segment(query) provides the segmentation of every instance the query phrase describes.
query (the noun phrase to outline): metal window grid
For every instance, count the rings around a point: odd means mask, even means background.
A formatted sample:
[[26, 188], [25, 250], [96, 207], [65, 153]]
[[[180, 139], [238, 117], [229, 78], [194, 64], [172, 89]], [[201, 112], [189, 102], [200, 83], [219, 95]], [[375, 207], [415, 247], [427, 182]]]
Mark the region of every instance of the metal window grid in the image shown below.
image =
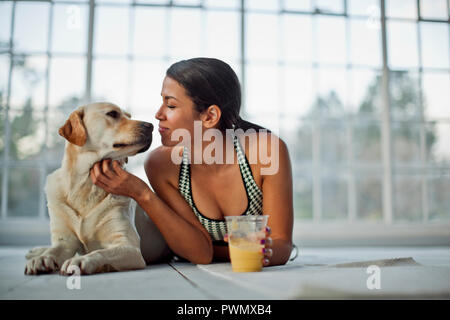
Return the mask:
[[[421, 170], [422, 202], [423, 223], [429, 220], [428, 185], [428, 181], [426, 173], [433, 170], [449, 170], [435, 166], [431, 166], [426, 163], [426, 149], [425, 142], [427, 121], [422, 112], [422, 118], [420, 122], [420, 148], [421, 166], [417, 168], [410, 168], [394, 167], [392, 150], [391, 125], [398, 120], [391, 119], [390, 107], [389, 80], [391, 70], [388, 63], [388, 56], [386, 20], [404, 20], [415, 21], [417, 29], [419, 65], [418, 69], [420, 108], [423, 112], [423, 103], [422, 80], [423, 73], [421, 45], [420, 22], [426, 22], [447, 23], [450, 30], [450, 19], [446, 21], [422, 18], [420, 11], [420, 0], [417, 0], [418, 15], [417, 19], [387, 18], [385, 14], [386, 0], [380, 0], [382, 49], [382, 91], [381, 96], [383, 103], [381, 119], [368, 119], [380, 123], [382, 136], [382, 185], [383, 189], [382, 206], [383, 221], [387, 224], [392, 224], [394, 220], [394, 192], [393, 182], [394, 170], [416, 172]], [[36, 165], [12, 163], [9, 158], [10, 149], [9, 142], [11, 138], [10, 115], [11, 78], [15, 53], [13, 45], [16, 5], [27, 0], [13, 0], [10, 39], [10, 45], [7, 52], [0, 52], [9, 56], [10, 65], [8, 75], [8, 82], [5, 105], [1, 107], [4, 117], [4, 137], [6, 142], [2, 162], [2, 189], [1, 220], [8, 220], [8, 190], [9, 168], [32, 166], [41, 172], [40, 186], [41, 190], [38, 219], [46, 219], [45, 200], [43, 189], [48, 168], [47, 163], [50, 159]], [[322, 221], [322, 192], [320, 136], [320, 120], [312, 120], [305, 119], [306, 123], [311, 121], [312, 131], [313, 160], [311, 165], [313, 185], [313, 221]], [[352, 169], [354, 158], [353, 152], [352, 119], [339, 119], [346, 124], [346, 138], [349, 146], [348, 153], [348, 164], [344, 171], [348, 178], [348, 220], [352, 221], [357, 219], [355, 173]], [[92, 96], [92, 65], [95, 58], [93, 53], [95, 12], [98, 5], [94, 0], [87, 0], [89, 11], [89, 20], [86, 57], [86, 80], [84, 101], [90, 101]], [[342, 0], [344, 9], [343, 13], [322, 12], [316, 9], [308, 12], [284, 10], [283, 6], [284, 0], [279, 0], [280, 8], [276, 13], [279, 23], [284, 13], [314, 16], [340, 16], [345, 18], [345, 28], [347, 43], [346, 71], [351, 71], [353, 66], [348, 53], [349, 22], [348, 5], [347, 0]], [[245, 99], [247, 54], [246, 49], [246, 17], [248, 12], [267, 12], [263, 10], [250, 10], [245, 8], [245, 0], [241, 0], [238, 10], [241, 18], [240, 31], [241, 35], [240, 48], [240, 73], [243, 90], [243, 102]], [[208, 10], [201, 1], [200, 5], [178, 5], [171, 0], [164, 4], [140, 3], [134, 0], [129, 3], [101, 3], [102, 6], [126, 6], [134, 9], [129, 11], [131, 16], [141, 7], [196, 8], [204, 13]], [[79, 5], [81, 2], [65, 1], [38, 0], [37, 2], [46, 2], [50, 4], [50, 14], [48, 24], [48, 40], [45, 54], [49, 61], [53, 58], [50, 49], [52, 33], [52, 17], [55, 3]], [[43, 112], [46, 129], [45, 136], [49, 135], [47, 121], [49, 94], [49, 83], [50, 65], [48, 62], [46, 71], [45, 106]], [[321, 64], [314, 60], [311, 65], [313, 70], [315, 91], [317, 92], [317, 71]], [[127, 60], [131, 63], [134, 58], [131, 52], [132, 44], [130, 39]], [[162, 60], [170, 61], [170, 48], [166, 47], [166, 54]], [[285, 116], [281, 111], [278, 118], [279, 123], [284, 122]], [[165, 30], [166, 36], [170, 37], [169, 22], [167, 22]], [[317, 46], [313, 40], [313, 57], [317, 55]], [[279, 54], [277, 65], [285, 65]], [[367, 170], [380, 170], [375, 166], [369, 166]], [[450, 122], [450, 119], [439, 119], [440, 123]], [[279, 74], [280, 85], [282, 85], [282, 70]], [[313, 35], [317, 28], [313, 19]], [[245, 104], [241, 113], [246, 117]], [[352, 18], [365, 18], [352, 14]], [[230, 9], [213, 9], [215, 10], [230, 10]], [[280, 128], [280, 136], [284, 132]], [[447, 10], [450, 6], [447, 0]], [[278, 100], [283, 102], [283, 96]], [[202, 15], [203, 25], [205, 19]], [[315, 1], [312, 1], [315, 9]], [[131, 25], [134, 19], [130, 19]], [[131, 27], [131, 33], [135, 28]], [[337, 166], [339, 171], [342, 167]]]

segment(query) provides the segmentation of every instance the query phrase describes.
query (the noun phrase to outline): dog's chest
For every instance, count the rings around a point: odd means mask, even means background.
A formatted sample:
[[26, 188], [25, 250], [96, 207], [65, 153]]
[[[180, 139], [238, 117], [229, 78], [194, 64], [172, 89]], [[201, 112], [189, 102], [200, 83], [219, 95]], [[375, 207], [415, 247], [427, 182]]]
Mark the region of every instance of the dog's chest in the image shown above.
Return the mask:
[[129, 204], [129, 198], [114, 196], [103, 191], [102, 189], [95, 187], [87, 194], [83, 189], [79, 192], [73, 192], [67, 199], [68, 205], [73, 208], [76, 215], [70, 217], [70, 223], [74, 231], [87, 252], [101, 248], [108, 237], [108, 233], [114, 233], [114, 226], [117, 221], [127, 219], [126, 215]]
[[82, 217], [86, 216], [96, 207], [100, 204], [104, 203], [105, 201], [109, 201], [110, 196], [107, 192], [100, 188], [92, 184], [86, 184], [81, 184], [76, 186], [69, 191], [66, 198], [69, 205]]

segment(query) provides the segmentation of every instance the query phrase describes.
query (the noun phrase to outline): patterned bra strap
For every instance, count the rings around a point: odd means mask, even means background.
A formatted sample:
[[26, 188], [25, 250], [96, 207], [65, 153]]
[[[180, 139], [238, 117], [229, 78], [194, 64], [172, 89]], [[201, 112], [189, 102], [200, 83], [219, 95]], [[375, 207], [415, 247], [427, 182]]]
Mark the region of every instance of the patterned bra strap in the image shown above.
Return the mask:
[[238, 161], [240, 168], [241, 173], [243, 173], [245, 187], [247, 190], [252, 189], [257, 189], [259, 192], [259, 188], [254, 180], [253, 174], [252, 173], [251, 168], [246, 158], [244, 151], [239, 141], [238, 137], [234, 134], [234, 143], [238, 158]]

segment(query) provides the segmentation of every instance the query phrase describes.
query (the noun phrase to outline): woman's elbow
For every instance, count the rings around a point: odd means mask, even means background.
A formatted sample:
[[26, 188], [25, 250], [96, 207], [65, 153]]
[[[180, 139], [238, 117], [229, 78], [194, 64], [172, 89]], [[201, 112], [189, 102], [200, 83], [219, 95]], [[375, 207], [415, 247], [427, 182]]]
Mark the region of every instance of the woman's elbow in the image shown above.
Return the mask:
[[273, 262], [269, 265], [284, 265], [288, 262], [291, 255], [291, 252], [293, 247], [293, 243], [290, 241], [283, 241], [284, 243], [277, 249], [280, 250], [280, 253], [276, 260], [277, 261], [271, 261]]
[[209, 264], [211, 263], [213, 259], [213, 255], [211, 251], [211, 254], [207, 254], [197, 255], [188, 260], [192, 262], [190, 263], [199, 264]]
[[211, 243], [202, 250], [196, 250], [194, 254], [192, 255], [188, 259], [191, 263], [198, 264], [209, 264], [212, 262], [213, 258], [213, 248], [212, 243]]
[[210, 257], [203, 257], [196, 259], [192, 260], [191, 262], [195, 264], [210, 264], [212, 261], [212, 256]]

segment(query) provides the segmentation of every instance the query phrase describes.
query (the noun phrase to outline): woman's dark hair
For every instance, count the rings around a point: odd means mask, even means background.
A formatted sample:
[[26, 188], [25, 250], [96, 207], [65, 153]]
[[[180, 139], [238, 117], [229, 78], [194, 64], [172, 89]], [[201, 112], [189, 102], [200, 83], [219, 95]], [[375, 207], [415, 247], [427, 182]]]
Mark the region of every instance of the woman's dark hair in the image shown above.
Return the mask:
[[226, 129], [239, 128], [246, 130], [251, 128], [257, 130], [265, 128], [241, 119], [239, 115], [241, 104], [241, 89], [238, 77], [231, 67], [226, 63], [218, 59], [210, 58], [191, 58], [193, 59], [184, 60], [177, 62], [170, 66], [165, 74], [179, 83], [186, 91], [193, 101], [196, 111], [200, 113], [204, 111], [211, 105], [217, 105], [221, 110], [221, 117], [219, 121], [219, 129], [224, 133]]

